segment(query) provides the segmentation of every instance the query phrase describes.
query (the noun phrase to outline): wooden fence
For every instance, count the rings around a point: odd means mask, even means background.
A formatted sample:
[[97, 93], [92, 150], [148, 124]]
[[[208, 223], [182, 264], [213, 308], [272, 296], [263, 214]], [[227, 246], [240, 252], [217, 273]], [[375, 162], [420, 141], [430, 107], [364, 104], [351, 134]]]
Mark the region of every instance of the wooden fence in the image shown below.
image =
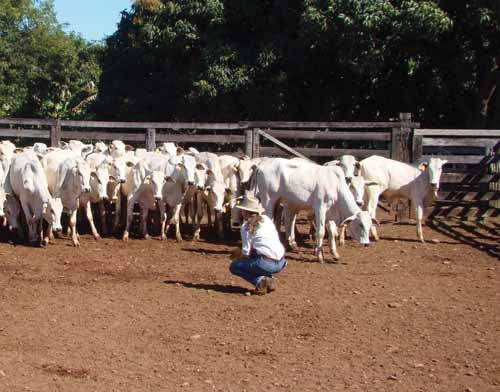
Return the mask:
[[61, 140], [77, 139], [92, 142], [119, 139], [131, 144], [153, 150], [158, 142], [174, 142], [185, 147], [189, 146], [222, 154], [233, 154], [244, 153], [250, 157], [291, 155], [309, 158], [319, 163], [334, 159], [343, 154], [351, 154], [360, 159], [372, 155], [379, 155], [409, 163], [434, 155], [438, 155], [448, 160], [449, 164], [445, 166], [442, 181], [442, 198], [430, 213], [432, 217], [456, 215], [473, 217], [498, 216], [499, 190], [489, 189], [489, 181], [498, 182], [498, 174], [492, 174], [488, 169], [491, 163], [498, 162], [500, 130], [453, 130], [419, 129], [419, 123], [412, 122], [411, 114], [401, 112], [399, 121], [383, 122], [252, 122], [218, 123], [142, 122], [119, 122], [13, 119], [0, 119], [0, 138], [10, 138], [20, 145], [29, 144], [24, 140], [49, 142], [50, 146], [58, 146]]
[[430, 214], [430, 218], [455, 216], [474, 219], [499, 216], [499, 211], [500, 190], [495, 188], [491, 183], [498, 183], [500, 174], [494, 173], [492, 169], [500, 160], [500, 130], [415, 129], [413, 133], [413, 155], [415, 160], [424, 159], [436, 155], [449, 161], [444, 167], [441, 179], [440, 198]]

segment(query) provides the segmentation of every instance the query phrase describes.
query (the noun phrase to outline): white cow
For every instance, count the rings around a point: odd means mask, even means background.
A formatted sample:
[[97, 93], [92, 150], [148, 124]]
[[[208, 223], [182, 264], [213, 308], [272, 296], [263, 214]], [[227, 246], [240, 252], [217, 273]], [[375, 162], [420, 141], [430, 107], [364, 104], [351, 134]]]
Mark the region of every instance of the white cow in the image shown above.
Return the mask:
[[103, 142], [96, 142], [94, 148], [94, 152], [99, 153], [104, 153], [108, 151], [108, 146]]
[[34, 143], [33, 148], [34, 152], [41, 155], [45, 155], [48, 151], [48, 148], [46, 144], [45, 143], [37, 142], [38, 143]]
[[127, 217], [125, 230], [122, 237], [123, 241], [128, 241], [129, 237], [129, 232], [133, 217], [133, 209], [136, 202], [138, 203], [141, 211], [140, 224], [140, 231], [143, 238], [148, 239], [149, 235], [147, 231], [147, 218], [149, 210], [155, 210], [157, 201], [160, 208], [160, 212], [163, 220], [164, 212], [162, 207], [162, 190], [165, 179], [165, 175], [163, 171], [157, 170], [151, 170], [145, 160], [142, 160], [133, 166], [126, 184], [130, 186], [130, 189], [127, 189]]
[[109, 154], [110, 155], [114, 158], [118, 158], [123, 156], [128, 152], [134, 153], [133, 152], [133, 147], [125, 144], [123, 141], [119, 140], [114, 140], [109, 144], [108, 148]]
[[66, 150], [48, 152], [43, 158], [41, 162], [45, 172], [48, 184], [48, 188], [51, 194], [55, 199], [59, 199], [65, 210], [67, 210], [70, 217], [69, 224], [71, 231], [72, 242], [74, 246], [80, 246], [76, 225], [77, 211], [79, 204], [79, 200], [82, 194], [90, 192], [90, 169], [88, 164], [81, 158], [77, 156], [74, 152]]
[[356, 171], [359, 167], [359, 163], [355, 157], [351, 155], [341, 155], [338, 160], [329, 161], [324, 164], [326, 166], [339, 166], [344, 171], [346, 180], [348, 184], [355, 175]]
[[177, 146], [172, 142], [163, 142], [156, 150], [162, 154], [168, 155], [172, 157], [176, 156], [177, 154]]
[[89, 154], [93, 152], [94, 146], [91, 144], [85, 144], [82, 142], [78, 140], [70, 140], [68, 143], [64, 142], [60, 142], [62, 149], [69, 150], [73, 151], [74, 152], [83, 158], [84, 158]]
[[[335, 221], [343, 226], [349, 223], [353, 230], [354, 238], [364, 245], [369, 245], [369, 233], [372, 223], [372, 219], [366, 211], [361, 211], [348, 188], [343, 171], [334, 166], [322, 166], [302, 160], [289, 160], [277, 158], [261, 162], [256, 173], [256, 194], [260, 199], [265, 210], [265, 214], [271, 217], [278, 202], [282, 202], [289, 211], [314, 210], [316, 229], [316, 252], [319, 262], [323, 262], [322, 244], [326, 226], [331, 239], [335, 237], [336, 227]], [[330, 240], [330, 247], [335, 258], [338, 258], [334, 241]], [[294, 228], [294, 218], [287, 226]]]
[[195, 155], [196, 162], [205, 168], [207, 175], [203, 193], [198, 191], [197, 198], [197, 228], [195, 234], [195, 239], [199, 238], [199, 225], [202, 218], [204, 209], [202, 205], [206, 204], [208, 208], [208, 221], [210, 226], [212, 222], [211, 221], [212, 211], [214, 211], [215, 217], [215, 227], [218, 238], [223, 238], [223, 224], [222, 224], [225, 194], [226, 192], [226, 187], [220, 164], [219, 158], [216, 154], [209, 152], [202, 152]]
[[[431, 158], [421, 166], [423, 170], [413, 166], [404, 163], [379, 156], [372, 156], [365, 159], [360, 162], [360, 175], [367, 181], [372, 181], [378, 184], [366, 188], [367, 208], [373, 218], [375, 218], [378, 201], [380, 196], [390, 201], [401, 199], [410, 199], [413, 203], [415, 210], [417, 222], [417, 235], [419, 240], [424, 242], [422, 228], [423, 208], [431, 204], [437, 196], [442, 168], [442, 166], [448, 162], [439, 158]], [[375, 240], [379, 239], [376, 229], [372, 226], [372, 233]]]
[[[9, 171], [9, 177], [7, 182], [9, 191], [19, 199], [28, 226], [29, 242], [33, 244], [38, 244], [44, 246], [48, 245], [50, 233], [54, 224], [56, 229], [60, 229], [60, 221], [56, 211], [57, 206], [49, 191], [46, 177], [37, 155], [32, 150], [25, 150], [25, 151], [14, 154]], [[49, 224], [46, 233], [43, 233], [43, 219]]]
[[3, 167], [5, 175], [7, 172], [8, 174], [8, 171], [12, 157], [16, 148], [16, 147], [13, 143], [8, 140], [2, 140], [0, 143], [0, 162]]

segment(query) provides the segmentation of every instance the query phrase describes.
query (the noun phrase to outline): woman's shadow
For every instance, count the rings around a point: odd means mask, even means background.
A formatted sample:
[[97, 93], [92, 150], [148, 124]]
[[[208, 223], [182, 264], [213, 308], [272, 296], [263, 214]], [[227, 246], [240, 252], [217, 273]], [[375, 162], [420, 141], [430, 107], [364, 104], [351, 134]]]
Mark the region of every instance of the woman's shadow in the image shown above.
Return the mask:
[[214, 284], [204, 283], [197, 283], [187, 282], [176, 280], [167, 280], [162, 283], [173, 285], [181, 285], [187, 288], [191, 288], [205, 290], [210, 290], [223, 293], [244, 294], [249, 291], [249, 290], [239, 286], [225, 285]]

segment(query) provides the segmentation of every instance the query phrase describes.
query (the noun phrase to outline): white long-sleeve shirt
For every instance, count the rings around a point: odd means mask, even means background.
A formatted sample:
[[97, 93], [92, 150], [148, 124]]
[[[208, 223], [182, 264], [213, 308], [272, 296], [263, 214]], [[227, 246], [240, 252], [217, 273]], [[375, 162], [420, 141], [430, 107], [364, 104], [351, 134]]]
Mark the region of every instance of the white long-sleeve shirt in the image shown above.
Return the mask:
[[249, 256], [252, 250], [254, 250], [259, 254], [272, 259], [279, 260], [284, 256], [285, 250], [279, 239], [278, 233], [272, 221], [269, 217], [262, 215], [262, 220], [254, 234], [247, 230], [247, 221], [241, 227], [242, 249], [242, 255]]

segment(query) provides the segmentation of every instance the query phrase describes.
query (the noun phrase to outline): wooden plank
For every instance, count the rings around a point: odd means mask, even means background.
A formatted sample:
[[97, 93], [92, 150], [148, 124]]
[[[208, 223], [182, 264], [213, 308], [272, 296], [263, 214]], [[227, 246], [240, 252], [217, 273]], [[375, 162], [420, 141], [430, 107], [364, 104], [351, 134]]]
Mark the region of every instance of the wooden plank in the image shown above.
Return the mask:
[[458, 147], [493, 147], [500, 142], [495, 138], [487, 139], [489, 138], [473, 138], [475, 139], [467, 138], [434, 138], [424, 137], [422, 144], [424, 146], [435, 146]]
[[[480, 155], [439, 155], [439, 158], [448, 160], [448, 164], [477, 164], [488, 161], [487, 157]], [[433, 155], [423, 155], [422, 158], [427, 159], [437, 156]]]
[[282, 139], [296, 139], [319, 140], [342, 140], [383, 141], [391, 141], [391, 134], [388, 132], [365, 132], [353, 131], [349, 132], [312, 130], [310, 131], [286, 130], [275, 130], [271, 129], [266, 131], [267, 133], [275, 137]]
[[56, 120], [52, 126], [51, 128], [50, 135], [50, 146], [53, 147], [58, 147], [60, 146], [61, 136], [61, 124], [60, 120]]
[[223, 130], [244, 129], [245, 127], [237, 123], [207, 123], [185, 122], [116, 122], [94, 121], [84, 121], [62, 120], [62, 126], [68, 127], [80, 127], [103, 128], [118, 128], [131, 129], [129, 128], [142, 129], [154, 128], [157, 129], [172, 129], [176, 130], [181, 129], [195, 129], [218, 130]]
[[155, 151], [156, 147], [156, 129], [152, 128], [148, 128], [146, 133], [145, 136], [145, 147], [147, 151]]
[[417, 162], [422, 158], [423, 152], [423, 137], [418, 135], [414, 135], [413, 137], [412, 150], [412, 162]]
[[0, 118], [0, 124], [9, 124], [30, 125], [36, 125], [51, 126], [54, 122], [53, 120], [41, 119], [37, 119], [17, 118]]
[[145, 138], [144, 132], [136, 133], [100, 132], [76, 131], [61, 131], [61, 138], [65, 139], [90, 140], [112, 140], [135, 141], [144, 142]]
[[283, 143], [274, 137], [265, 132], [266, 131], [259, 130], [259, 134], [265, 138], [271, 141], [279, 147], [284, 150], [291, 154], [296, 156], [297, 157], [305, 159], [309, 159], [306, 156], [298, 152], [294, 149]]
[[245, 153], [248, 157], [253, 158], [253, 131], [249, 129], [248, 129], [244, 131], [245, 133]]
[[[390, 129], [394, 127], [400, 127], [402, 123], [397, 121], [393, 122], [298, 122], [276, 121], [269, 122], [269, 121], [257, 121], [253, 122], [243, 122], [239, 124], [245, 124], [249, 127], [262, 128], [266, 130], [274, 128], [297, 129], [318, 128], [335, 128], [339, 129], [354, 128], [366, 129], [371, 128], [383, 128]], [[416, 122], [403, 123], [405, 127], [414, 128], [419, 128], [420, 123]]]
[[[358, 158], [362, 158], [367, 157], [373, 155], [377, 155], [387, 157], [390, 155], [389, 150], [381, 150], [359, 149], [336, 149], [304, 148], [295, 148], [296, 151], [304, 155], [311, 157], [338, 157], [342, 155], [353, 155]], [[275, 147], [264, 147], [260, 147], [261, 156], [267, 156], [271, 155], [282, 156], [287, 156], [290, 154], [287, 154], [280, 149]]]
[[262, 156], [261, 155], [260, 135], [260, 131], [257, 127], [252, 130], [253, 134], [252, 138], [253, 144], [252, 148], [253, 154], [253, 158]]
[[197, 143], [241, 143], [241, 144], [245, 142], [245, 136], [241, 135], [217, 135], [181, 134], [160, 134], [156, 133], [156, 141], [158, 142]]
[[0, 129], [0, 137], [5, 137], [28, 138], [50, 138], [50, 130], [43, 130], [23, 129]]
[[415, 135], [426, 136], [445, 136], [462, 137], [466, 136], [471, 137], [500, 137], [500, 130], [481, 130], [459, 129], [415, 129], [414, 132]]
[[491, 181], [494, 175], [489, 174], [479, 175], [471, 173], [442, 173], [440, 180], [441, 183], [458, 183], [464, 181], [471, 181], [478, 182], [479, 179], [482, 182], [486, 182]]

